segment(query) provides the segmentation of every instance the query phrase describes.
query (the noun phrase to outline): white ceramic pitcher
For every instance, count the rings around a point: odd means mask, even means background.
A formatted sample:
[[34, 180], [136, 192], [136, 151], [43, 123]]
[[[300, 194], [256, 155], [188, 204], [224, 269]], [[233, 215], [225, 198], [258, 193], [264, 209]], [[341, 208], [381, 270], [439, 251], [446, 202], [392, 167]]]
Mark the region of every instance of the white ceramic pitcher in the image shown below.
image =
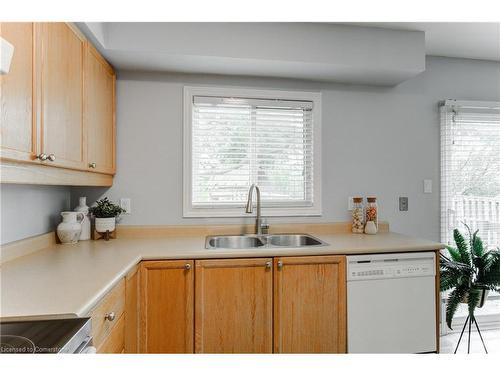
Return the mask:
[[82, 222], [84, 219], [84, 214], [80, 212], [65, 211], [67, 212], [60, 212], [63, 220], [57, 227], [57, 234], [61, 242], [65, 244], [73, 244], [78, 242], [79, 237], [82, 230]]

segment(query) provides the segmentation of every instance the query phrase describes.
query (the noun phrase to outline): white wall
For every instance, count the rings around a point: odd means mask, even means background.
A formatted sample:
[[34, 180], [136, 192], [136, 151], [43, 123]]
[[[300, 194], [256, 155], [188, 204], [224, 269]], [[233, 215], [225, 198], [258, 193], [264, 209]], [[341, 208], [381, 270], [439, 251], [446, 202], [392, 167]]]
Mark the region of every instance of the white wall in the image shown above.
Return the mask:
[[[88, 195], [92, 200], [105, 194], [116, 201], [121, 197], [132, 198], [132, 214], [123, 218], [122, 223], [142, 225], [189, 224], [212, 222], [240, 222], [244, 219], [182, 219], [182, 94], [184, 85], [221, 85], [321, 91], [323, 100], [323, 216], [309, 219], [301, 218], [291, 219], [295, 221], [318, 221], [327, 222], [348, 220], [347, 197], [354, 195], [374, 195], [378, 197], [381, 218], [390, 222], [393, 231], [439, 240], [439, 132], [438, 101], [448, 98], [475, 100], [500, 100], [500, 63], [472, 60], [429, 57], [426, 62], [426, 72], [393, 88], [357, 86], [277, 79], [123, 72], [119, 74], [117, 84], [117, 173], [113, 187], [109, 189], [74, 189], [71, 196], [74, 203], [80, 194]], [[398, 196], [409, 196], [409, 212], [398, 212]], [[432, 194], [423, 194], [422, 179], [433, 179], [434, 189]]]
[[40, 186], [1, 184], [0, 195], [1, 222], [0, 243], [3, 244], [25, 238], [45, 233], [54, 230], [61, 219], [59, 215], [61, 211], [68, 210], [70, 206], [70, 188], [66, 187]]

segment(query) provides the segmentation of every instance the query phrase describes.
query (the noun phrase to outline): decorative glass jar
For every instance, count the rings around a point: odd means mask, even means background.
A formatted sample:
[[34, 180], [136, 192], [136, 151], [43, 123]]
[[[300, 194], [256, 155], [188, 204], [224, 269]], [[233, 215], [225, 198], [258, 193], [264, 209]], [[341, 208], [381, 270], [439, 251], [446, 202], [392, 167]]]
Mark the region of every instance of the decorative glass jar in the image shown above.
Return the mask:
[[365, 226], [369, 222], [373, 222], [377, 232], [378, 230], [378, 208], [377, 204], [376, 199], [375, 197], [368, 197], [367, 200], [367, 204], [365, 210]]
[[364, 225], [363, 202], [363, 198], [361, 197], [355, 197], [353, 198], [352, 221], [352, 232], [355, 233], [363, 233], [364, 229]]

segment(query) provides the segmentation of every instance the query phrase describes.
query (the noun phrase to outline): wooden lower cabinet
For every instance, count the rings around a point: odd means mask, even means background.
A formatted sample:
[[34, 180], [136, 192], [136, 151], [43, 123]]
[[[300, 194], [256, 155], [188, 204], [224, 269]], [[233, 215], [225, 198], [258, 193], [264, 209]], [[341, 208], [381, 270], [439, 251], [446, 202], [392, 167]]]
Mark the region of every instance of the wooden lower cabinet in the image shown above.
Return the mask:
[[195, 353], [272, 353], [272, 290], [273, 286], [271, 258], [255, 258], [253, 259], [232, 259], [204, 260], [196, 261], [195, 310]]
[[125, 340], [124, 342], [125, 330], [125, 318], [126, 314], [124, 309], [125, 303], [125, 280], [122, 279], [99, 302], [90, 313], [92, 325], [92, 332], [93, 344], [97, 349], [97, 353], [120, 353], [124, 350]]
[[[126, 277], [125, 351], [129, 353], [138, 352], [149, 353], [346, 353], [346, 281], [344, 256], [309, 256], [303, 257], [191, 260], [159, 261], [141, 261], [139, 291], [132, 286], [138, 281], [137, 274]], [[128, 314], [138, 297], [139, 303], [139, 344], [137, 348], [133, 314]]]
[[193, 347], [194, 283], [193, 261], [187, 260], [176, 260], [174, 261], [145, 261], [141, 262], [140, 313], [140, 352], [145, 353], [193, 353]]
[[125, 278], [125, 353], [138, 353], [139, 343], [139, 266], [135, 266], [133, 270], [129, 272]]
[[310, 256], [308, 257], [283, 257], [274, 259], [274, 352], [279, 353], [346, 353], [346, 289], [345, 256]]
[[125, 298], [125, 282], [122, 278], [118, 283], [111, 291], [107, 293], [91, 312], [93, 344], [99, 349], [111, 334], [112, 333], [124, 312]]
[[102, 354], [119, 354], [124, 352], [125, 334], [125, 315], [121, 315], [115, 326], [111, 331], [109, 335], [97, 349], [97, 353]]

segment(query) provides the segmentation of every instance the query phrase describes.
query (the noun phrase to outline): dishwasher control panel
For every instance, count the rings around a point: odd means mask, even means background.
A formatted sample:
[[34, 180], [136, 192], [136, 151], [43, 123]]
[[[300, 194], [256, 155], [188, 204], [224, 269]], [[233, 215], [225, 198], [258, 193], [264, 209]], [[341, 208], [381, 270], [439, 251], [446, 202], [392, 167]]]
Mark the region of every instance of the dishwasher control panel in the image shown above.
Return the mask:
[[357, 280], [376, 279], [433, 276], [436, 274], [435, 263], [435, 257], [434, 253], [426, 253], [410, 254], [414, 257], [410, 257], [405, 253], [403, 254], [378, 254], [370, 256], [351, 256], [347, 257], [347, 279], [352, 281]]

